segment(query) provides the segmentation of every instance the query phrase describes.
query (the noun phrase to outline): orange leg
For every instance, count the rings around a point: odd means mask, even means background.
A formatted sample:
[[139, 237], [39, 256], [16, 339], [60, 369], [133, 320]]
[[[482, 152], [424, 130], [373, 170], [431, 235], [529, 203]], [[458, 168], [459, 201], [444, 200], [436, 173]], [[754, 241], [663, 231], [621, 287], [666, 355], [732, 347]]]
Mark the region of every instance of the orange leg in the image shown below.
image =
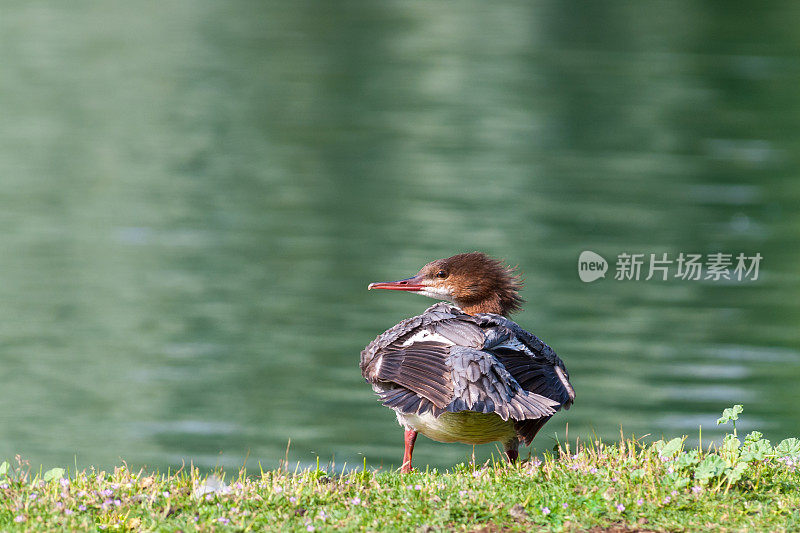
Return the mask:
[[412, 471], [412, 458], [415, 441], [418, 433], [413, 430], [406, 430], [404, 434], [404, 440], [405, 446], [403, 460], [403, 464], [401, 468], [401, 473], [408, 473]]

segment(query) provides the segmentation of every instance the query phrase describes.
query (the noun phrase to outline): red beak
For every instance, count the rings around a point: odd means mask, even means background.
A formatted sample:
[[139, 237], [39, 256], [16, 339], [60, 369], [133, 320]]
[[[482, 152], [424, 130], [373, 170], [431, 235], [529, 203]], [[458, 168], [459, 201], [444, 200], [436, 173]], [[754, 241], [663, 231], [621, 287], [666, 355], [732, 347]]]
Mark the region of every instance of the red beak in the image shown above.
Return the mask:
[[380, 282], [370, 283], [367, 290], [378, 289], [396, 290], [416, 292], [422, 290], [426, 287], [421, 284], [419, 276], [413, 277], [401, 280], [388, 282]]

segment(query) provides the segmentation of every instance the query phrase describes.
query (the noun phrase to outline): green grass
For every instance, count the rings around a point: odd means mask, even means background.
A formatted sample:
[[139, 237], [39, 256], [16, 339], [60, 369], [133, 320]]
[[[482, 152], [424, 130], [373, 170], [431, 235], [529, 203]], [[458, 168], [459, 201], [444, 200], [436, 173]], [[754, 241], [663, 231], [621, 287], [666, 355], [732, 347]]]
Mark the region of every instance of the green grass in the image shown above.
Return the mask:
[[514, 466], [501, 463], [456, 466], [448, 472], [426, 471], [404, 475], [394, 472], [352, 471], [342, 475], [329, 475], [324, 470], [244, 472], [222, 484], [218, 478], [206, 479], [193, 469], [172, 474], [133, 472], [122, 466], [109, 473], [89, 471], [67, 474], [61, 468], [31, 476], [22, 460], [0, 466], [0, 529], [4, 531], [51, 529], [86, 530], [154, 530], [215, 531], [268, 530], [308, 531], [343, 530], [395, 531], [478, 530], [581, 530], [595, 526], [655, 530], [716, 530], [765, 531], [800, 530], [800, 473], [794, 463], [800, 459], [800, 441], [790, 438], [774, 447], [756, 432], [740, 440], [733, 431], [719, 447], [685, 450], [682, 438], [647, 444], [628, 438], [610, 445], [595, 441], [570, 450], [566, 445], [556, 452]]

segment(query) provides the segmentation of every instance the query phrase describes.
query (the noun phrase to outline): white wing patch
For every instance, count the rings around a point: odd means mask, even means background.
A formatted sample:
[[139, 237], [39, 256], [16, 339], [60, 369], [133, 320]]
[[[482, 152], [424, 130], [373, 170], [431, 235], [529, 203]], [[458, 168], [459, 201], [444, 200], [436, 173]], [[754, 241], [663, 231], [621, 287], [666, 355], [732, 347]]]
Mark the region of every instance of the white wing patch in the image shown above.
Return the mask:
[[426, 330], [423, 330], [416, 333], [403, 342], [401, 346], [406, 347], [418, 342], [428, 341], [441, 343], [450, 346], [454, 345], [455, 343], [443, 335]]

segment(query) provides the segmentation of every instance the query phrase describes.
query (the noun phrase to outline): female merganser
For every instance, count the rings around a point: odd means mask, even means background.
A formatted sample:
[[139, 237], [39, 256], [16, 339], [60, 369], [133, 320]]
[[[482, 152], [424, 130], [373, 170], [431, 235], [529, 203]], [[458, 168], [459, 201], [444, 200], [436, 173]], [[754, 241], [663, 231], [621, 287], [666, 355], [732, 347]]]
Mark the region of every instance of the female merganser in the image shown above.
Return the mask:
[[403, 321], [380, 335], [361, 352], [361, 372], [385, 405], [395, 410], [398, 421], [405, 429], [405, 449], [401, 471], [410, 473], [413, 449], [418, 432], [436, 441], [478, 444], [501, 441], [510, 462], [517, 460], [519, 441], [529, 445], [536, 434], [557, 410], [570, 407], [575, 397], [564, 363], [549, 346], [504, 316], [520, 309], [523, 300], [517, 294], [523, 284], [512, 269], [480, 252], [461, 254], [427, 263], [414, 277], [392, 282], [371, 283], [367, 288], [409, 291], [456, 304], [437, 303], [420, 315]]

